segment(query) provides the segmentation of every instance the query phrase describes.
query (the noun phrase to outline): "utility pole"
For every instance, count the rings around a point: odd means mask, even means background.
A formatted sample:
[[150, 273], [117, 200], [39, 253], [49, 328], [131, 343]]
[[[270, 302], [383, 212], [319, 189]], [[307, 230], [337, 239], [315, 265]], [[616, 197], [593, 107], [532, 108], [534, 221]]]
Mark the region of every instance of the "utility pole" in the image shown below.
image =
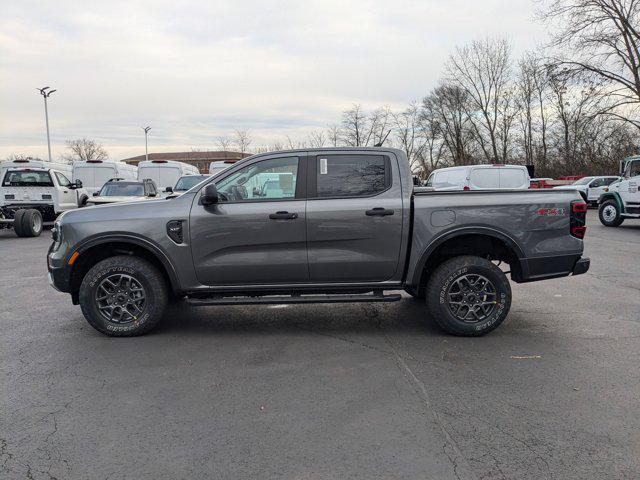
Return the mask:
[[37, 89], [44, 98], [45, 115], [46, 127], [47, 138], [48, 150], [48, 158], [49, 162], [53, 162], [52, 161], [49, 125], [48, 114], [47, 100], [51, 94], [58, 90], [50, 90], [49, 91], [50, 87], [46, 87], [42, 88]]
[[150, 125], [145, 127], [143, 127], [143, 129], [145, 133], [145, 160], [148, 161], [148, 133], [151, 129]]

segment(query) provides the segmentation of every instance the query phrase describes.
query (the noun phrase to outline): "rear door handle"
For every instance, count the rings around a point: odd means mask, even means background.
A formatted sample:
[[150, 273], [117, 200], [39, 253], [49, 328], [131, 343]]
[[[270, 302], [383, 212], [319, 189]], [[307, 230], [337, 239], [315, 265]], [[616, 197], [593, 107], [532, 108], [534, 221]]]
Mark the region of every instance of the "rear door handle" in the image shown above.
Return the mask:
[[295, 213], [290, 213], [286, 211], [278, 211], [278, 212], [270, 214], [268, 218], [276, 220], [281, 219], [286, 220], [298, 218], [298, 214], [294, 212]]
[[381, 207], [377, 207], [372, 209], [365, 212], [367, 216], [386, 216], [395, 214], [393, 209], [386, 209]]

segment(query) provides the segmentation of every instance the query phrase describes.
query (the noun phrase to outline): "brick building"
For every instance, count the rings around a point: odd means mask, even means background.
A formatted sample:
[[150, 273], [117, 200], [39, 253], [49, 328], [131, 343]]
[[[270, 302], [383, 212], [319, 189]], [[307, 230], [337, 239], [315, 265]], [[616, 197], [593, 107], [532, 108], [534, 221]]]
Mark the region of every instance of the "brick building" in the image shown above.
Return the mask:
[[[235, 162], [250, 155], [251, 154], [228, 151], [192, 151], [189, 152], [148, 153], [149, 160], [168, 160], [179, 161], [193, 165], [197, 167], [201, 173], [209, 173], [209, 166], [212, 161], [224, 161]], [[141, 161], [145, 160], [145, 154], [121, 160], [127, 164], [137, 165]]]

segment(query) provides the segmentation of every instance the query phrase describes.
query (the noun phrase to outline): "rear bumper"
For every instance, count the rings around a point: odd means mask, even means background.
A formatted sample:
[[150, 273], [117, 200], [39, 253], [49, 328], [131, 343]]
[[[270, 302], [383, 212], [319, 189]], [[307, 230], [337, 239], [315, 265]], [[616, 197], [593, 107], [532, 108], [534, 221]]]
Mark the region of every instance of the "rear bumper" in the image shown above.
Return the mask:
[[579, 275], [588, 271], [590, 264], [590, 258], [584, 258], [579, 254], [567, 255], [530, 258], [520, 258], [519, 269], [512, 269], [512, 279], [518, 283], [523, 283], [562, 277], [570, 275]]
[[574, 275], [579, 275], [585, 273], [589, 270], [590, 264], [590, 259], [588, 258], [580, 258], [576, 263], [574, 266], [572, 273]]

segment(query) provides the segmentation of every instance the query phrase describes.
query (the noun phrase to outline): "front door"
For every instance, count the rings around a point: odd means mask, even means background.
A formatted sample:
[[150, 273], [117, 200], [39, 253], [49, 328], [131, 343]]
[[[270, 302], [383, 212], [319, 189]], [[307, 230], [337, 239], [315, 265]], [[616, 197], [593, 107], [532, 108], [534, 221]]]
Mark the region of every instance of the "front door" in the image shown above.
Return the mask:
[[307, 233], [310, 280], [317, 283], [328, 282], [379, 282], [391, 279], [397, 271], [401, 244], [403, 214], [402, 193], [396, 159], [386, 155], [376, 154], [331, 154], [310, 157], [307, 190]]
[[69, 210], [78, 207], [78, 203], [75, 189], [70, 188], [71, 182], [66, 176], [59, 172], [55, 172], [56, 180], [59, 186], [57, 190], [58, 196], [58, 201], [60, 210]]
[[195, 198], [190, 217], [190, 231], [193, 260], [198, 280], [204, 285], [258, 285], [307, 282], [309, 278], [306, 247], [305, 182], [305, 158], [297, 155], [287, 156], [279, 156], [251, 161], [242, 168], [233, 170], [215, 182], [221, 199], [217, 205], [204, 206], [199, 203], [199, 195]]

